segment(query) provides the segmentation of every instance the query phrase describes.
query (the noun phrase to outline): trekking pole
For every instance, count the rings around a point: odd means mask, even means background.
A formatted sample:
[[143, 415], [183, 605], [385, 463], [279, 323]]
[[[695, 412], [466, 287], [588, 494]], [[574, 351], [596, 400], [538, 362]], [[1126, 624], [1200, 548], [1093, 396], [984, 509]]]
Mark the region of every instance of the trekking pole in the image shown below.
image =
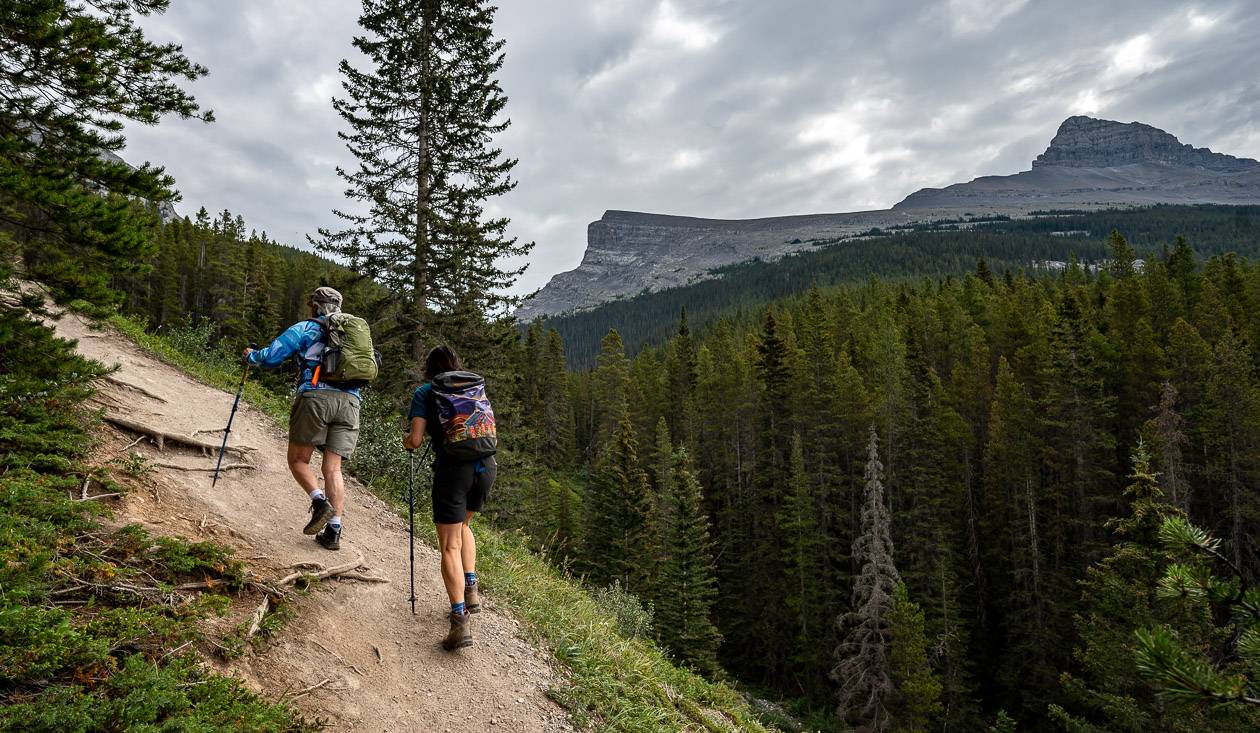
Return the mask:
[[409, 548], [410, 570], [410, 601], [412, 614], [415, 615], [415, 604], [416, 600], [414, 578], [414, 491], [415, 461], [414, 450], [408, 451], [409, 459], [408, 494], [409, 518]]
[[[220, 449], [212, 482], [212, 488], [214, 488], [220, 475], [220, 469], [232, 423], [240, 401], [244, 386], [246, 382], [250, 366], [248, 360], [246, 360], [240, 383], [232, 406], [227, 425], [224, 430], [223, 438]], [[251, 344], [250, 349], [257, 349], [257, 344]]]

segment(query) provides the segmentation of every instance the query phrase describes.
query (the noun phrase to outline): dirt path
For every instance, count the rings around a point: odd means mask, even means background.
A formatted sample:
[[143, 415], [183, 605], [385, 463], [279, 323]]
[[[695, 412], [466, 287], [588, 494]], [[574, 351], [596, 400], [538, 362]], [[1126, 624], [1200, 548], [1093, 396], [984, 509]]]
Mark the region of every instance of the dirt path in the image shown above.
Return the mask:
[[[542, 655], [519, 636], [517, 622], [494, 609], [492, 594], [474, 623], [475, 646], [450, 655], [437, 644], [447, 628], [447, 601], [440, 577], [437, 552], [417, 541], [417, 615], [411, 615], [408, 600], [406, 523], [355, 482], [350, 482], [341, 551], [329, 553], [301, 532], [309, 504], [284, 465], [286, 437], [262, 412], [242, 404], [228, 444], [256, 448], [245, 457], [256, 469], [228, 471], [212, 492], [208, 473], [159, 468], [152, 492], [131, 492], [118, 510], [122, 521], [146, 523], [156, 532], [218, 541], [233, 546], [254, 572], [266, 578], [280, 578], [293, 563], [316, 562], [333, 565], [362, 556], [371, 573], [391, 579], [387, 585], [328, 580], [290, 605], [297, 612], [265, 647], [224, 667], [272, 700], [324, 683], [295, 702], [305, 713], [329, 720], [337, 731], [570, 731], [564, 711], [543, 693], [557, 682]], [[80, 352], [107, 365], [118, 364], [117, 382], [102, 383], [101, 399], [108, 413], [182, 436], [223, 427], [234, 396], [199, 383], [150, 356], [113, 330], [92, 331], [81, 318], [68, 314], [55, 325], [62, 336], [78, 340]], [[133, 448], [152, 460], [192, 467], [213, 466], [213, 456], [169, 445], [161, 452], [147, 440]], [[123, 429], [111, 441], [123, 446], [138, 436]], [[202, 432], [200, 440], [218, 441], [214, 434]]]

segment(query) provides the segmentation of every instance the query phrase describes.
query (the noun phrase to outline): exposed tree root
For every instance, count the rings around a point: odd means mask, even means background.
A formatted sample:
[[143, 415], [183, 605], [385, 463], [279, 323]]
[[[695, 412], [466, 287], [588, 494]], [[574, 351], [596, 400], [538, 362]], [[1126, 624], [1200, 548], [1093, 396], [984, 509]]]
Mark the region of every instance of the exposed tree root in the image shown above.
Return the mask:
[[[215, 467], [193, 467], [183, 466], [176, 464], [160, 462], [151, 463], [152, 466], [188, 472], [205, 472], [214, 473]], [[244, 470], [256, 470], [257, 467], [251, 464], [243, 463], [233, 463], [222, 466], [219, 470], [224, 471], [243, 469]]]
[[156, 401], [163, 403], [169, 403], [167, 399], [144, 388], [110, 375], [104, 375], [102, 379], [119, 387], [137, 392]]
[[[164, 450], [166, 442], [202, 450], [204, 454], [214, 454], [219, 450], [220, 445], [181, 435], [169, 433], [120, 416], [106, 413], [102, 418], [107, 422], [135, 433], [146, 435], [153, 439], [157, 445], [159, 450]], [[253, 447], [228, 445], [225, 450], [240, 455], [256, 451]]]

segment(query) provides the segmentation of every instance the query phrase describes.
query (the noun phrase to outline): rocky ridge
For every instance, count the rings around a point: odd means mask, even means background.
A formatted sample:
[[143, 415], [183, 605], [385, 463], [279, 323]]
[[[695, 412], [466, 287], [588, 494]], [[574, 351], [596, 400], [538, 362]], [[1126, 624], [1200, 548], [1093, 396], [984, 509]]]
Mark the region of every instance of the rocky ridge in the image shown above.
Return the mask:
[[1064, 120], [1046, 150], [1032, 162], [1030, 170], [1003, 176], [986, 176], [946, 187], [920, 189], [888, 210], [744, 220], [720, 220], [611, 210], [588, 226], [588, 246], [579, 268], [558, 274], [515, 313], [523, 321], [595, 306], [606, 301], [683, 285], [713, 276], [715, 268], [758, 258], [768, 261], [810, 247], [837, 242], [877, 227], [886, 229], [924, 221], [959, 218], [965, 214], [1019, 216], [1041, 209], [1091, 209], [1171, 203], [1260, 204], [1260, 163], [1181, 143], [1176, 137], [1153, 126], [1074, 116]]

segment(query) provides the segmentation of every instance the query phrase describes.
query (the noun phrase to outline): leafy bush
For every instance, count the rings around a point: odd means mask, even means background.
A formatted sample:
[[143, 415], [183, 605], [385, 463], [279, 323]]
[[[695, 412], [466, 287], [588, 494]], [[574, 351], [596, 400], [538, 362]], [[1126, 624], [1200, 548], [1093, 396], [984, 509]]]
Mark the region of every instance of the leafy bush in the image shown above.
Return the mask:
[[616, 580], [612, 585], [591, 590], [591, 596], [599, 607], [615, 620], [619, 633], [627, 638], [648, 639], [652, 638], [653, 609], [650, 604], [645, 604], [635, 595], [624, 590]]

